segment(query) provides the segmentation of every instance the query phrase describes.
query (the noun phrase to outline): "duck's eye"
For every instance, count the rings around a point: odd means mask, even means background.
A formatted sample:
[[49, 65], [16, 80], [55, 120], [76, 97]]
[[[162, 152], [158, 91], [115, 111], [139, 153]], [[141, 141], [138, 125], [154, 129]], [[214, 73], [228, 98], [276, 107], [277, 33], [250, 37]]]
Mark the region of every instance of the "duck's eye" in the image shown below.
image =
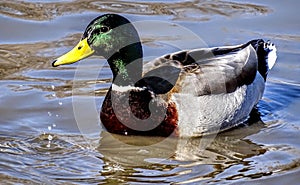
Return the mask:
[[102, 33], [105, 33], [109, 31], [109, 27], [104, 26], [99, 28], [98, 28], [92, 31], [93, 32], [89, 35], [98, 35]]
[[106, 26], [102, 26], [100, 29], [101, 34], [102, 33], [105, 33], [109, 31], [109, 28]]

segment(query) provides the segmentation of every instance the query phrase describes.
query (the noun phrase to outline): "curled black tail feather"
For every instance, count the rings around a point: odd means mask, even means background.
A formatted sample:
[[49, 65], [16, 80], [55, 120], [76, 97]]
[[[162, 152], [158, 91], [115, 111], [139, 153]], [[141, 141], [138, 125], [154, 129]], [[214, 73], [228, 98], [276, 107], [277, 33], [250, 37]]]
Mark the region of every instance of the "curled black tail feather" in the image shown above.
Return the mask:
[[274, 44], [269, 41], [265, 42], [265, 41], [261, 39], [256, 39], [258, 40], [253, 40], [248, 43], [251, 44], [253, 46], [257, 53], [258, 63], [258, 70], [259, 72], [264, 78], [266, 80], [269, 70], [272, 68], [275, 63], [277, 57], [276, 52], [276, 48]]

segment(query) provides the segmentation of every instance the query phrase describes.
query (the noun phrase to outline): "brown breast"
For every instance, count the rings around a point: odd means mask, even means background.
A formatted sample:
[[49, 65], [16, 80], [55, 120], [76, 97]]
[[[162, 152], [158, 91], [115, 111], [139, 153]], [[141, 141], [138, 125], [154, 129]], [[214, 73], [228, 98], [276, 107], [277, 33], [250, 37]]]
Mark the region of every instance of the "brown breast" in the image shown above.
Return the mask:
[[101, 109], [100, 116], [103, 125], [104, 125], [108, 132], [126, 135], [137, 135], [158, 136], [162, 136], [166, 137], [171, 135], [178, 136], [178, 113], [175, 102], [170, 102], [158, 101], [157, 99], [153, 99], [150, 92], [144, 90], [142, 91], [120, 92], [113, 91], [109, 91], [106, 96]]

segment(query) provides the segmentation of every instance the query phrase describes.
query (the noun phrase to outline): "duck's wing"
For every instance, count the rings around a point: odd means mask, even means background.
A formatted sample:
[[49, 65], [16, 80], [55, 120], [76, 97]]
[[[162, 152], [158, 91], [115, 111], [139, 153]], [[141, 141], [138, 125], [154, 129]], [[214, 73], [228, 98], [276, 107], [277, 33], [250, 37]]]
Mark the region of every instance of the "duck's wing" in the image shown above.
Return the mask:
[[[258, 65], [256, 52], [250, 42], [242, 45], [227, 47], [207, 48], [181, 51], [158, 58], [150, 62], [144, 66], [145, 73], [144, 77], [153, 76], [158, 74], [162, 87], [168, 83], [174, 85], [172, 86], [168, 85], [168, 88], [161, 92], [165, 93], [174, 87], [178, 93], [182, 93], [193, 94], [197, 96], [211, 94], [229, 93], [235, 91], [238, 87], [251, 84], [254, 80], [257, 72]], [[149, 83], [154, 87], [157, 82], [153, 83], [148, 80]], [[173, 69], [167, 72], [167, 68]], [[164, 70], [160, 70], [163, 66]]]
[[155, 68], [153, 68], [145, 73], [144, 72], [143, 78], [139, 80], [136, 84], [136, 86], [145, 87], [146, 87], [150, 90], [156, 94], [165, 94], [169, 92], [176, 84], [179, 78], [182, 73], [183, 67], [182, 69], [182, 65], [179, 61], [173, 60], [166, 60], [162, 58], [161, 57], [160, 61], [165, 60], [164, 62]]

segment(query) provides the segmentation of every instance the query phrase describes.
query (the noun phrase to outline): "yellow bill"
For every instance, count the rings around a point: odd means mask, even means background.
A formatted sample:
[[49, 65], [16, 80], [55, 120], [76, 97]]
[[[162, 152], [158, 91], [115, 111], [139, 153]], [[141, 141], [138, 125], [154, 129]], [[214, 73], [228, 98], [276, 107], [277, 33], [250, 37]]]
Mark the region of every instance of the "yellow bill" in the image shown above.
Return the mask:
[[91, 48], [90, 47], [87, 41], [87, 38], [81, 40], [72, 50], [65, 54], [55, 60], [52, 64], [53, 67], [56, 67], [60, 65], [71, 64], [83, 59], [93, 54], [94, 52], [95, 51]]

